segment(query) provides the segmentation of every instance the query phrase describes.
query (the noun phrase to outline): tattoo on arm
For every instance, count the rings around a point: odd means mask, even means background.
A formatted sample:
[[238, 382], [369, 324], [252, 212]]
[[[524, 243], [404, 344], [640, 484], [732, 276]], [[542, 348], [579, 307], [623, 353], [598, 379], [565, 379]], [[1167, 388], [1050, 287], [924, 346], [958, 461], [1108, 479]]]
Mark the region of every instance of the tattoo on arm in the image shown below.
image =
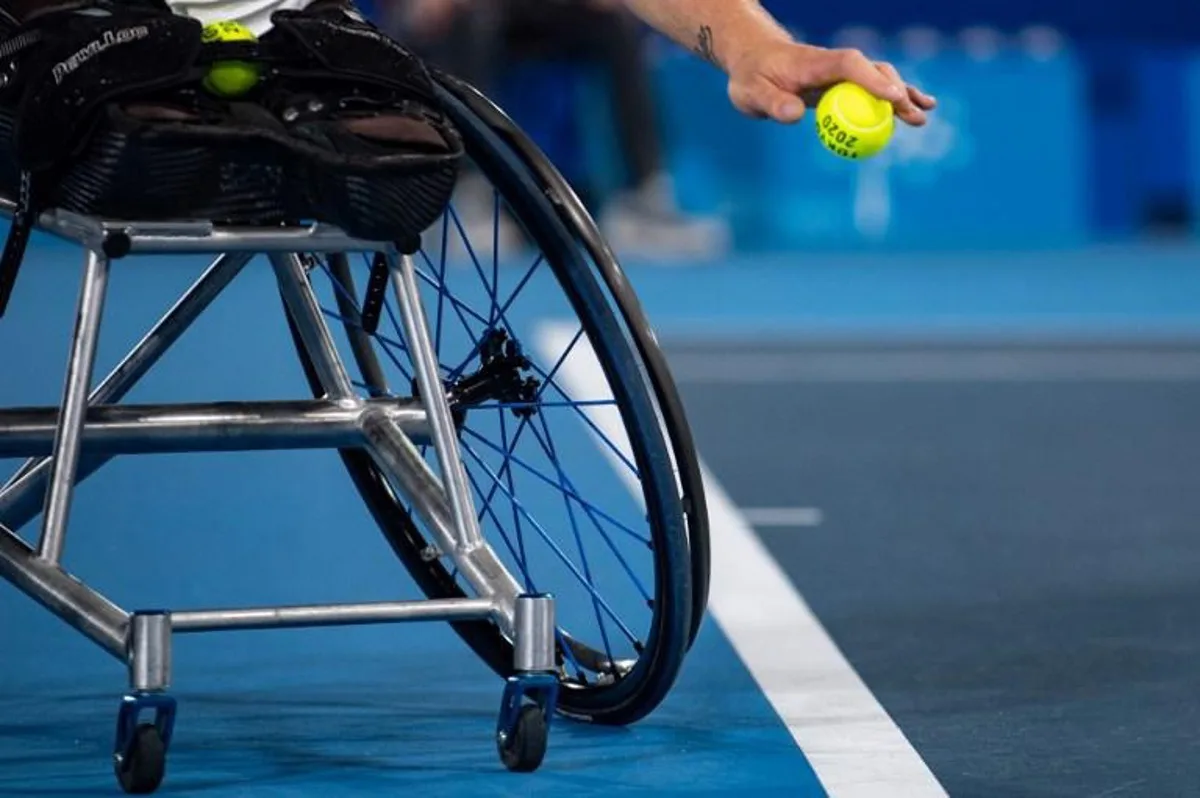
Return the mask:
[[702, 58], [712, 64], [719, 65], [714, 46], [714, 40], [712, 28], [707, 25], [703, 25], [699, 30], [695, 52]]

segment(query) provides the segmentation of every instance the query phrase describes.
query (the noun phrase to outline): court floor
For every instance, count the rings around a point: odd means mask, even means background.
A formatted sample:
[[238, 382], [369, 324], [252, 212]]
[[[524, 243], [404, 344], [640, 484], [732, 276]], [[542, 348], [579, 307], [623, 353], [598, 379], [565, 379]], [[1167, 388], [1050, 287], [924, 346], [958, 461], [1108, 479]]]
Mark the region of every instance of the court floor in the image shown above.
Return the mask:
[[[675, 692], [657, 715], [629, 731], [556, 723], [546, 766], [529, 778], [501, 773], [489, 740], [500, 687], [447, 630], [437, 626], [247, 633], [179, 640], [175, 674], [181, 714], [164, 794], [245, 796], [671, 794], [830, 796], [1184, 796], [1200, 779], [1195, 737], [1200, 654], [1197, 628], [1196, 454], [1200, 438], [1200, 286], [1192, 250], [947, 258], [756, 262], [691, 272], [631, 270], [676, 370], [712, 481], [717, 559], [713, 611]], [[412, 589], [330, 454], [160, 456], [113, 464], [81, 489], [66, 564], [130, 607], [392, 598]], [[0, 588], [0, 796], [115, 795], [108, 759], [121, 669], [5, 585]], [[280, 397], [303, 389], [265, 269], [250, 269], [165, 361], [136, 399]], [[43, 244], [22, 276], [17, 302], [0, 326], [9, 371], [0, 387], [3, 404], [47, 402], [57, 394], [78, 271], [57, 246]], [[196, 263], [147, 260], [123, 264], [114, 275], [101, 359], [117, 356], [194, 276]]]
[[844, 654], [951, 796], [1157, 796], [1190, 794], [1200, 782], [1200, 745], [1195, 737], [1200, 689], [1200, 543], [1194, 523], [1200, 512], [1196, 453], [1200, 445], [1200, 344], [1160, 343], [1152, 345], [840, 344], [682, 345], [671, 348], [707, 461]]

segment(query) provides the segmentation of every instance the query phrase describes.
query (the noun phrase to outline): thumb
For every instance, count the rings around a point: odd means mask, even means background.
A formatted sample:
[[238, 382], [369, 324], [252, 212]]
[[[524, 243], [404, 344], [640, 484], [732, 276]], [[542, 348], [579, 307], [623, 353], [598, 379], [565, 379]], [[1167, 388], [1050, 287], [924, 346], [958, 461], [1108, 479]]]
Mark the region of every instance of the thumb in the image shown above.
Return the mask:
[[759, 78], [748, 84], [731, 80], [729, 88], [730, 99], [734, 106], [743, 113], [756, 118], [768, 118], [780, 123], [791, 124], [800, 120], [807, 109], [803, 100], [797, 96], [781, 89], [766, 79]]

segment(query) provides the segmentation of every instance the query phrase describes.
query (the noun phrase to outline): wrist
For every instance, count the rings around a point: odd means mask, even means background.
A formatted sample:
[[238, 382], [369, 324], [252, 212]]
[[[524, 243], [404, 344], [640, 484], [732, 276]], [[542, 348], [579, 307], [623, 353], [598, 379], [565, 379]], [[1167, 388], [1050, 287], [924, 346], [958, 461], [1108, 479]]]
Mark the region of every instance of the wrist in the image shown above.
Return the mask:
[[719, 65], [726, 73], [731, 75], [738, 70], [738, 65], [758, 55], [765, 49], [776, 46], [794, 44], [795, 40], [785, 31], [780, 29], [738, 32], [729, 36], [725, 47], [721, 49]]
[[759, 53], [765, 48], [795, 42], [790, 34], [762, 9], [756, 0], [744, 3], [732, 2], [724, 8], [725, 13], [717, 16], [710, 25], [701, 26], [696, 49], [699, 54], [728, 73], [732, 73], [740, 62]]

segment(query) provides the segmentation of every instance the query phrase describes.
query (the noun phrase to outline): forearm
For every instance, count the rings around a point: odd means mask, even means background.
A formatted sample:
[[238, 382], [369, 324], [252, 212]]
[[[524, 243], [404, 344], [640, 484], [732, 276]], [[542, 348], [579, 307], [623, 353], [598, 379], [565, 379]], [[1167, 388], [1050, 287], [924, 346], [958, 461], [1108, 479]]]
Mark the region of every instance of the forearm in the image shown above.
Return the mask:
[[742, 57], [764, 43], [790, 39], [789, 35], [756, 0], [623, 0], [630, 9], [650, 25], [707, 60], [727, 71]]

